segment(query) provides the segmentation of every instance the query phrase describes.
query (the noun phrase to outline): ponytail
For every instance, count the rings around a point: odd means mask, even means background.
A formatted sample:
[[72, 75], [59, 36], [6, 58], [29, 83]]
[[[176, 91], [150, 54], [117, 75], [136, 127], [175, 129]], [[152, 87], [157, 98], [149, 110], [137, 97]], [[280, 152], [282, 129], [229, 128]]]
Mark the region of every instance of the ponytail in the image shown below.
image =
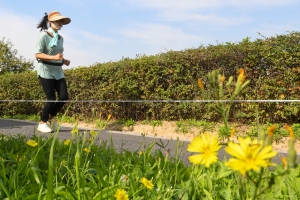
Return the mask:
[[40, 28], [40, 31], [48, 29], [48, 15], [45, 11], [45, 15], [37, 26], [37, 28]]

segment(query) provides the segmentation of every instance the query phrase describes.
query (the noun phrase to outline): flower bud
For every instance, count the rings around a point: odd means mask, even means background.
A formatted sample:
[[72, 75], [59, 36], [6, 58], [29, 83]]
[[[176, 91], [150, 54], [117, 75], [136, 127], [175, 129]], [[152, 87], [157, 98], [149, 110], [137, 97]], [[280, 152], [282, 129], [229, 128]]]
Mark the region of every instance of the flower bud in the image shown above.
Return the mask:
[[230, 76], [227, 83], [226, 82], [226, 87], [229, 88], [233, 80], [233, 76]]
[[284, 166], [284, 169], [287, 169], [288, 165], [286, 157], [282, 157], [282, 159], [281, 159]]
[[294, 147], [294, 143], [295, 143], [294, 139], [290, 139], [288, 142], [288, 159], [287, 157], [288, 163], [288, 167], [291, 168], [295, 168], [296, 166], [296, 160], [297, 154]]
[[258, 139], [259, 142], [262, 141], [264, 142], [265, 140], [265, 132], [263, 130], [259, 130]]
[[242, 90], [244, 88], [250, 84], [250, 80], [247, 80], [241, 87]]
[[219, 84], [219, 99], [222, 99], [224, 95], [223, 88], [223, 84]]
[[214, 70], [212, 72], [212, 83], [215, 83], [216, 79], [216, 76], [217, 72], [218, 71]]
[[272, 145], [273, 141], [273, 136], [276, 129], [276, 127], [277, 126], [273, 125], [269, 127], [267, 131], [268, 133], [268, 135], [266, 145]]
[[290, 126], [286, 125], [284, 127], [289, 131], [289, 135], [288, 148], [288, 157], [287, 159], [288, 163], [288, 167], [291, 168], [295, 168], [296, 166], [296, 161], [297, 153], [294, 146], [295, 142], [294, 134], [292, 128]]
[[233, 128], [230, 133], [230, 139], [233, 140], [236, 132], [236, 128]]

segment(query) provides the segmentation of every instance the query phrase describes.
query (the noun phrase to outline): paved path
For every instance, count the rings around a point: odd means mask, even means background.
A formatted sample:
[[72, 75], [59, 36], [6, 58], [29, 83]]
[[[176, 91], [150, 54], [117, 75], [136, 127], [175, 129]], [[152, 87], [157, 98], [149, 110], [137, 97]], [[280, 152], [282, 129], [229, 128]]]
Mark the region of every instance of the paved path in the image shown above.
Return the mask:
[[[119, 151], [123, 149], [131, 151], [139, 151], [143, 149], [145, 144], [146, 148], [155, 141], [156, 143], [153, 148], [153, 150], [161, 149], [163, 153], [164, 152], [168, 151], [170, 156], [175, 156], [177, 147], [179, 144], [181, 151], [180, 157], [187, 166], [189, 164], [188, 157], [192, 154], [188, 152], [187, 153], [186, 149], [189, 142], [185, 141], [181, 141], [178, 143], [177, 141], [165, 139], [149, 137], [144, 137], [137, 135], [130, 134], [122, 132], [111, 131], [103, 130], [98, 136], [100, 140], [105, 141], [109, 144], [112, 142], [117, 151]], [[4, 134], [15, 135], [21, 134], [30, 136], [34, 134], [39, 135], [46, 138], [48, 134], [42, 133], [36, 131], [37, 123], [35, 122], [21, 120], [5, 119], [0, 118], [0, 133]], [[71, 138], [71, 133], [72, 127], [61, 127], [58, 137], [63, 140]], [[273, 157], [273, 162], [280, 163], [282, 156], [287, 156], [287, 154], [283, 152], [278, 152], [278, 154], [274, 159]], [[227, 155], [223, 148], [221, 149], [218, 156], [222, 161]], [[88, 129], [85, 128], [79, 128], [80, 133]], [[300, 159], [298, 154], [298, 164]], [[166, 147], [163, 150], [162, 145]]]

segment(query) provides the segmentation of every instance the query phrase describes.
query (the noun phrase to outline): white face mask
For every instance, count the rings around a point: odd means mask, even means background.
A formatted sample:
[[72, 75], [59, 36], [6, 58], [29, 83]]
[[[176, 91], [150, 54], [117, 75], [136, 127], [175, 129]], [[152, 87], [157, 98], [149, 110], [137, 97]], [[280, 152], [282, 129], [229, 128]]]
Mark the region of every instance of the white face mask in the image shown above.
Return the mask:
[[52, 22], [53, 26], [56, 30], [59, 30], [63, 27], [61, 26], [57, 23], [56, 22]]

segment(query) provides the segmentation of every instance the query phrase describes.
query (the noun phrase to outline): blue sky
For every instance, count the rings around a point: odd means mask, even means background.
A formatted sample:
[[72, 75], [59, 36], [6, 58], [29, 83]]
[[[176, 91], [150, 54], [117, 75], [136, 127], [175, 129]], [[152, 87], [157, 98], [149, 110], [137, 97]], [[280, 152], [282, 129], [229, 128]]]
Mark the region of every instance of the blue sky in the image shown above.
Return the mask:
[[258, 32], [265, 36], [274, 36], [280, 34], [285, 34], [289, 31], [300, 31], [300, 0], [205, 0], [104, 0], [56, 0], [46, 1], [28, 0], [24, 1], [16, 0], [0, 0], [0, 38], [4, 37], [10, 40], [18, 51], [18, 55], [33, 60], [36, 42], [40, 33], [36, 26], [43, 16], [44, 12], [59, 11], [63, 15], [70, 17], [72, 21], [69, 25], [64, 26], [60, 32], [64, 38], [65, 58], [72, 60], [69, 68], [80, 66], [88, 66], [97, 62], [119, 61], [123, 57], [135, 58], [137, 54], [153, 55], [172, 50], [182, 50], [190, 48], [196, 48], [203, 45], [231, 42], [238, 42], [247, 36], [253, 40], [261, 37]]

